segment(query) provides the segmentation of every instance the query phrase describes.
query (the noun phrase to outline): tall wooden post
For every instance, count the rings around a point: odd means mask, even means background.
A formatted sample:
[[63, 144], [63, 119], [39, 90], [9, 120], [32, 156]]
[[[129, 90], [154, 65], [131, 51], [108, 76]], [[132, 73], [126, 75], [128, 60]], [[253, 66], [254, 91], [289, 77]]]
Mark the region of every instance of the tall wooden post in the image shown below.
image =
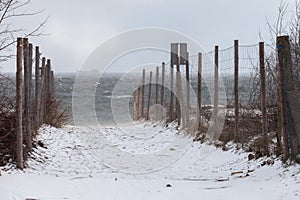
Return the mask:
[[50, 92], [51, 76], [51, 60], [49, 59], [47, 59], [47, 62], [45, 72], [45, 87], [46, 101], [45, 103], [46, 107], [45, 111], [46, 111], [44, 114], [44, 118], [49, 125], [50, 121], [50, 115], [51, 99], [52, 97]]
[[293, 78], [293, 73], [295, 73], [292, 68], [293, 67], [291, 55], [290, 42], [288, 36], [282, 36], [277, 38], [277, 46], [280, 76], [281, 87], [282, 101], [283, 123], [284, 136], [285, 156], [290, 149], [290, 156], [293, 160], [295, 157], [300, 155], [300, 111], [299, 88], [296, 87], [295, 81], [299, 81]]
[[33, 46], [30, 42], [28, 48], [29, 46], [28, 52], [29, 56], [28, 60], [29, 70], [29, 84], [30, 104], [29, 103], [30, 107], [30, 115], [32, 119], [32, 113], [33, 115], [32, 108], [33, 104], [32, 103], [33, 99], [32, 96], [33, 98], [33, 94], [32, 87], [33, 89], [32, 82], [32, 76], [33, 60]]
[[[278, 97], [279, 95], [278, 102], [278, 108], [279, 106], [278, 112], [280, 115], [278, 119], [280, 119], [278, 123], [279, 123], [278, 129], [281, 129], [278, 131], [282, 132], [283, 140], [283, 150], [284, 156], [283, 161], [285, 162], [289, 159], [290, 155], [290, 149], [288, 132], [287, 125], [287, 121], [284, 115], [284, 102], [283, 104], [284, 98], [283, 99], [284, 92], [286, 96], [286, 94], [283, 88], [283, 83], [285, 80], [281, 77], [284, 72], [284, 66], [286, 66], [286, 64], [290, 64], [289, 62], [285, 63], [285, 58], [289, 57], [289, 53], [290, 49], [289, 47], [287, 48], [286, 44], [289, 40], [288, 38], [285, 42], [285, 40], [278, 37], [276, 46], [277, 46], [278, 66], [278, 76], [279, 80], [278, 89]], [[286, 97], [285, 100], [286, 102]], [[281, 136], [280, 139], [281, 141]]]
[[52, 72], [51, 67], [51, 60], [49, 59], [47, 59], [47, 69], [46, 67], [47, 75], [47, 87], [48, 101], [52, 98], [51, 89], [51, 84], [52, 86], [51, 81], [51, 70]]
[[151, 91], [152, 77], [152, 71], [150, 71], [149, 87], [148, 100], [147, 112], [146, 119], [149, 120], [150, 119], [149, 115], [151, 100]]
[[30, 130], [30, 134], [28, 140], [30, 140], [30, 145], [28, 150], [31, 151], [32, 147], [32, 142], [33, 136], [32, 138], [33, 132], [34, 132], [32, 128], [34, 128], [33, 117], [34, 117], [33, 113], [33, 94], [32, 77], [33, 59], [33, 46], [30, 42], [28, 48], [28, 60], [29, 78], [29, 112], [29, 116], [30, 122], [29, 126]]
[[45, 76], [44, 74], [45, 78], [44, 83], [45, 83], [44, 100], [45, 100], [44, 105], [44, 110], [43, 114], [44, 118], [44, 123], [48, 123], [48, 97], [49, 99], [48, 87], [49, 83], [48, 82], [49, 78], [47, 77], [49, 76], [48, 73], [48, 68], [49, 68], [47, 60], [46, 59], [45, 72], [44, 70]]
[[169, 120], [170, 122], [174, 120], [173, 111], [174, 107], [173, 109], [174, 104], [173, 106], [174, 102], [174, 64], [171, 59], [170, 75], [170, 98], [169, 113]]
[[40, 106], [40, 125], [41, 125], [45, 122], [46, 104], [46, 72], [46, 58], [44, 57], [42, 57], [42, 61], [41, 76], [41, 89]]
[[137, 108], [136, 103], [137, 105], [136, 99], [137, 93], [136, 95], [136, 91], [135, 89], [133, 96], [134, 96], [133, 109], [133, 117], [134, 119], [132, 120], [136, 121], [137, 119]]
[[40, 47], [36, 46], [35, 51], [35, 92], [34, 109], [34, 127], [36, 131], [37, 132], [39, 128], [40, 124], [39, 114], [40, 106], [39, 102], [40, 86], [40, 55], [39, 48]]
[[[283, 143], [282, 145], [283, 127], [284, 127], [283, 122], [283, 117], [282, 92], [281, 75], [280, 70], [278, 56], [278, 52], [277, 54], [277, 64], [276, 64], [278, 80], [277, 81], [278, 85], [277, 90], [278, 95], [277, 100], [278, 111], [277, 114], [277, 131], [276, 136], [277, 148], [276, 153], [278, 157], [283, 151], [284, 155], [283, 161], [286, 162], [289, 156], [288, 149], [282, 147]], [[285, 137], [283, 137], [283, 142], [285, 142]], [[288, 142], [287, 143], [288, 145]]]
[[165, 80], [165, 64], [166, 63], [162, 62], [162, 77], [161, 82], [162, 80], [161, 85], [162, 83], [161, 88], [161, 105], [164, 106], [164, 89], [165, 87], [164, 86], [165, 82], [164, 84]]
[[16, 150], [17, 166], [20, 170], [24, 168], [23, 147], [23, 116], [22, 118], [23, 112], [23, 110], [22, 103], [23, 105], [22, 96], [23, 89], [22, 84], [22, 59], [23, 55], [22, 46], [22, 38], [17, 38], [17, 46], [16, 71]]
[[199, 109], [198, 120], [199, 122], [198, 126], [198, 130], [201, 130], [201, 125], [202, 127], [201, 121], [202, 105], [202, 53], [198, 53], [198, 103]]
[[156, 91], [155, 95], [156, 93], [155, 98], [155, 104], [158, 104], [159, 92], [159, 68], [157, 65], [156, 70], [156, 88], [155, 91], [156, 89], [155, 93]]
[[237, 142], [241, 142], [240, 139], [241, 141], [239, 130], [239, 100], [238, 95], [239, 91], [238, 91], [239, 73], [239, 44], [238, 40], [235, 40], [234, 43], [234, 93], [235, 115], [235, 119], [234, 136], [234, 141]]
[[29, 57], [29, 49], [28, 38], [23, 38], [23, 49], [24, 55], [23, 53], [24, 60], [23, 58], [24, 66], [24, 88], [25, 92], [24, 93], [25, 97], [24, 102], [24, 123], [25, 129], [24, 127], [25, 133], [25, 138], [26, 148], [28, 152], [30, 152], [32, 148], [31, 137], [32, 137], [31, 132], [31, 127], [30, 108], [30, 80]]
[[141, 109], [140, 111], [141, 107], [140, 103], [140, 99], [141, 93], [140, 95], [141, 91], [141, 87], [139, 85], [138, 89], [137, 98], [137, 121], [140, 117]]
[[144, 112], [144, 104], [145, 98], [144, 100], [145, 96], [145, 69], [143, 69], [142, 76], [142, 91], [141, 106], [141, 117], [143, 118], [145, 117]]
[[264, 154], [267, 155], [269, 154], [268, 145], [268, 136], [267, 121], [266, 94], [266, 77], [265, 70], [264, 51], [264, 44], [265, 43], [261, 42], [259, 44], [259, 56], [260, 70], [260, 74], [261, 92], [261, 102], [262, 120], [262, 128], [264, 143], [263, 141], [264, 150]]
[[189, 114], [190, 116], [190, 82], [189, 65], [189, 59], [188, 55], [189, 55], [187, 52], [186, 67], [186, 88], [187, 92], [186, 103], [186, 108], [185, 113], [186, 117], [184, 118], [186, 119], [185, 126], [188, 127], [189, 127], [189, 123], [190, 119]]
[[177, 95], [176, 102], [176, 117], [178, 121], [178, 127], [181, 123], [181, 117], [180, 102], [179, 103], [180, 97], [180, 85], [181, 87], [180, 78], [180, 58], [181, 57], [177, 56], [176, 69], [176, 97]]
[[[174, 115], [174, 91], [175, 93], [174, 86], [174, 64], [177, 62], [178, 58], [178, 44], [174, 43], [171, 43], [171, 53], [170, 66], [171, 64], [170, 71], [170, 98], [169, 113], [169, 117], [168, 117], [170, 122], [174, 120], [177, 117], [175, 116]], [[175, 114], [176, 116], [176, 113]]]
[[213, 113], [214, 129], [214, 133], [217, 134], [216, 131], [218, 128], [218, 98], [219, 100], [218, 91], [219, 91], [218, 84], [219, 80], [218, 82], [219, 77], [218, 73], [219, 63], [219, 47], [217, 46], [215, 46], [215, 51], [214, 62], [215, 66], [214, 77], [214, 109]]

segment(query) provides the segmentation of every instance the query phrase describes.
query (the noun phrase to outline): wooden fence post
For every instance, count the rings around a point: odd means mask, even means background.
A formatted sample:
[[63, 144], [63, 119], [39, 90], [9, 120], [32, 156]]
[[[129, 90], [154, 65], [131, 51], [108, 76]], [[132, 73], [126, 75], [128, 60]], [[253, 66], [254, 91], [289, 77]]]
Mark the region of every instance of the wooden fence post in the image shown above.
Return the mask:
[[[180, 102], [179, 103], [180, 97], [180, 84], [181, 86], [180, 79], [180, 58], [177, 54], [176, 72], [176, 98], [177, 96], [176, 101], [176, 117], [178, 121], [178, 126], [180, 126], [181, 122], [181, 117]], [[182, 101], [181, 103], [183, 103]]]
[[22, 103], [23, 105], [22, 96], [23, 89], [22, 84], [22, 59], [23, 55], [22, 46], [22, 38], [17, 38], [17, 46], [16, 71], [16, 150], [17, 166], [20, 170], [24, 168], [23, 147], [23, 116], [22, 118], [23, 112], [23, 108]]
[[49, 104], [48, 100], [49, 96], [48, 89], [49, 82], [48, 84], [49, 79], [48, 76], [49, 76], [48, 71], [49, 66], [48, 65], [48, 58], [46, 61], [45, 69], [44, 74], [45, 72], [45, 90], [44, 95], [45, 99], [44, 106], [45, 104], [44, 109], [44, 123], [48, 123], [48, 105], [49, 107], [48, 102]]
[[268, 155], [269, 154], [268, 143], [268, 128], [267, 122], [268, 124], [267, 117], [266, 98], [266, 78], [265, 69], [264, 50], [264, 44], [265, 43], [261, 42], [259, 44], [259, 54], [260, 72], [261, 91], [261, 103], [262, 119], [262, 123], [263, 141], [264, 151], [264, 155]]
[[51, 60], [49, 59], [47, 59], [47, 69], [46, 67], [47, 75], [47, 91], [48, 101], [52, 98], [51, 93]]
[[47, 62], [45, 70], [45, 102], [45, 107], [44, 119], [47, 124], [51, 123], [50, 122], [50, 116], [51, 98], [52, 98], [50, 93], [51, 75], [51, 60], [49, 59], [47, 59]]
[[164, 89], [165, 75], [165, 64], [166, 63], [162, 62], [162, 79], [160, 80], [162, 80], [161, 84], [162, 82], [161, 89], [161, 105], [164, 106]]
[[33, 134], [34, 130], [34, 126], [33, 119], [34, 121], [33, 102], [33, 94], [32, 77], [33, 59], [33, 47], [32, 43], [29, 43], [28, 50], [28, 60], [29, 78], [29, 113], [30, 125], [29, 123], [30, 132], [28, 140], [30, 140], [29, 150], [31, 151], [32, 147]]
[[41, 125], [45, 122], [46, 104], [46, 58], [44, 57], [42, 57], [42, 61], [41, 76], [41, 85], [40, 108], [40, 125]]
[[186, 67], [186, 87], [187, 93], [186, 102], [187, 100], [186, 104], [186, 108], [185, 115], [186, 115], [185, 120], [186, 118], [185, 126], [188, 127], [189, 127], [189, 123], [190, 117], [189, 118], [190, 112], [190, 83], [189, 66], [189, 55], [187, 51]]
[[155, 104], [158, 104], [159, 90], [159, 68], [157, 65], [156, 70], [156, 89], [155, 93], [156, 91], [155, 100]]
[[[277, 156], [281, 155], [282, 151], [284, 155], [283, 161], [286, 162], [289, 157], [289, 153], [287, 147], [288, 147], [288, 141], [285, 141], [285, 138], [286, 139], [284, 134], [283, 133], [283, 129], [284, 125], [283, 120], [283, 112], [282, 95], [282, 91], [281, 76], [279, 62], [278, 51], [277, 54], [277, 64], [276, 62], [277, 74], [278, 78], [277, 83], [278, 84], [277, 91], [278, 95], [277, 102], [278, 109], [277, 118], [277, 129], [278, 129], [276, 134], [277, 144]], [[282, 141], [282, 136], [283, 138], [283, 144]], [[286, 147], [285, 149], [283, 146], [283, 145]], [[287, 145], [285, 145], [285, 142], [286, 142]]]
[[137, 111], [136, 104], [137, 103], [136, 100], [137, 93], [136, 95], [136, 91], [135, 89], [133, 96], [134, 96], [133, 109], [133, 117], [134, 119], [132, 120], [136, 121], [137, 119]]
[[[171, 43], [171, 47], [170, 66], [171, 64], [170, 73], [170, 92], [170, 98], [169, 115], [169, 120], [170, 122], [176, 119], [176, 105], [174, 105], [174, 95], [175, 91], [174, 84], [174, 65], [178, 62], [178, 44], [176, 43]], [[175, 113], [174, 111], [175, 109]]]
[[235, 119], [234, 136], [234, 140], [237, 144], [237, 142], [241, 142], [241, 139], [239, 129], [239, 98], [238, 94], [239, 94], [238, 88], [239, 76], [239, 44], [238, 40], [234, 40], [234, 101], [235, 109], [234, 111], [235, 115]]
[[170, 94], [170, 98], [169, 113], [169, 122], [173, 121], [174, 119], [173, 113], [174, 95], [174, 64], [171, 58], [170, 76], [170, 90], [171, 88]]
[[151, 101], [151, 91], [152, 77], [152, 71], [150, 71], [149, 87], [149, 89], [148, 93], [149, 91], [148, 96], [148, 103], [147, 112], [146, 119], [149, 120], [150, 119], [149, 114], [150, 107]]
[[[50, 101], [52, 97], [51, 90], [51, 60], [49, 59], [47, 59], [47, 70], [46, 68], [47, 74], [47, 80], [48, 78], [47, 83], [47, 94], [49, 103], [48, 106], [50, 105]], [[49, 110], [50, 108], [49, 106], [48, 113], [49, 115]]]
[[36, 46], [35, 51], [35, 93], [34, 110], [34, 127], [36, 132], [36, 134], [38, 130], [40, 125], [39, 113], [40, 107], [39, 103], [40, 85], [40, 57], [39, 48], [40, 47]]
[[213, 116], [214, 132], [215, 136], [217, 134], [216, 131], [218, 128], [218, 101], [219, 97], [218, 93], [219, 89], [218, 87], [219, 79], [218, 71], [219, 67], [219, 47], [217, 46], [215, 46], [214, 65], [215, 63], [214, 70], [215, 68], [214, 75], [214, 107]]
[[33, 92], [32, 87], [33, 89], [32, 82], [32, 76], [33, 60], [33, 46], [30, 42], [29, 45], [28, 51], [29, 59], [28, 57], [29, 73], [29, 91], [30, 105], [29, 103], [30, 109], [30, 115], [32, 119], [32, 109], [33, 103], [32, 105], [33, 100], [32, 96]]
[[299, 89], [294, 82], [299, 80], [293, 78], [293, 73], [295, 73], [292, 68], [293, 66], [291, 55], [290, 42], [288, 36], [281, 36], [277, 38], [277, 46], [280, 76], [281, 87], [282, 101], [283, 123], [284, 136], [285, 156], [288, 155], [288, 151], [290, 150], [290, 157], [294, 160], [300, 153], [300, 110]]
[[145, 95], [145, 69], [143, 69], [142, 76], [142, 92], [141, 107], [141, 117], [143, 118], [145, 117], [144, 112], [144, 103], [145, 99], [144, 101]]
[[141, 93], [140, 95], [141, 91], [141, 87], [139, 85], [138, 89], [137, 100], [137, 121], [140, 117], [141, 109], [140, 111], [141, 107], [140, 103], [140, 99]]
[[30, 152], [32, 148], [31, 137], [31, 128], [30, 105], [30, 80], [29, 57], [29, 49], [28, 38], [23, 38], [23, 54], [24, 60], [23, 58], [24, 66], [24, 93], [25, 97], [24, 102], [24, 128], [25, 132], [24, 137], [25, 135], [25, 140], [26, 148], [27, 152]]
[[201, 121], [202, 105], [202, 53], [198, 53], [198, 101], [199, 111], [198, 118], [199, 122], [198, 129], [200, 132], [202, 124]]

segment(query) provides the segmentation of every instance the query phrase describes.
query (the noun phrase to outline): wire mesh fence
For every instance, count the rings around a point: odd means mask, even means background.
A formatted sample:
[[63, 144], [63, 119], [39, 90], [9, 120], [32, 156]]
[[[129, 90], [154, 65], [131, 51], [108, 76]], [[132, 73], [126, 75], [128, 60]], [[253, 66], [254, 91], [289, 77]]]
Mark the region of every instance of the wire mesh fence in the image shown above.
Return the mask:
[[[187, 117], [193, 118], [189, 113], [197, 113], [199, 124], [197, 124], [197, 134], [207, 133], [211, 126], [215, 126], [211, 121], [217, 109], [217, 116], [224, 116], [224, 125], [219, 139], [223, 140], [224, 144], [232, 140], [244, 144], [255, 143], [254, 148], [259, 151], [263, 151], [265, 147], [266, 141], [272, 145], [273, 151], [280, 149], [281, 120], [279, 111], [280, 107], [278, 73], [278, 61], [276, 49], [272, 46], [265, 45], [262, 43], [251, 45], [239, 45], [237, 40], [234, 45], [228, 48], [220, 49], [217, 47], [211, 51], [198, 53], [189, 55], [186, 64], [174, 62], [165, 64], [164, 85], [165, 90], [162, 93], [158, 92], [159, 95], [163, 94], [164, 102], [157, 102], [166, 108], [168, 114], [169, 121], [177, 120], [182, 128], [187, 128], [179, 122], [185, 122]], [[154, 98], [156, 93], [157, 84], [154, 79], [152, 83], [151, 101], [147, 102], [152, 105], [145, 106], [145, 109], [156, 103]], [[187, 98], [190, 94], [190, 92], [196, 93], [196, 98]], [[176, 102], [182, 98], [180, 108], [176, 107]], [[146, 103], [148, 89], [147, 89], [144, 96], [138, 98], [144, 98]], [[178, 69], [180, 72], [180, 80], [176, 77]], [[159, 65], [159, 71], [161, 76], [162, 65]], [[191, 85], [192, 91], [189, 91], [187, 85]], [[176, 114], [178, 109], [180, 109], [180, 115]], [[153, 77], [156, 77], [155, 72], [153, 69]], [[177, 89], [179, 80], [180, 90]], [[160, 82], [163, 77], [159, 76]]]

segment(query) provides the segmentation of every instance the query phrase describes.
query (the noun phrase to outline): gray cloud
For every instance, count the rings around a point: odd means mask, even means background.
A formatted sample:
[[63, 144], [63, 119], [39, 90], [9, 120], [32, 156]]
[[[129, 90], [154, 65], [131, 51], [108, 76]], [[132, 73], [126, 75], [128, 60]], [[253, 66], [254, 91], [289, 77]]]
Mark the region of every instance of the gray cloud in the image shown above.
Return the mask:
[[[171, 29], [181, 32], [193, 38], [207, 50], [211, 50], [215, 44], [219, 44], [221, 49], [232, 45], [234, 39], [240, 39], [240, 43], [245, 44], [259, 43], [258, 33], [260, 28], [264, 35], [267, 35], [265, 17], [269, 17], [270, 21], [275, 21], [277, 12], [277, 8], [282, 0], [253, 0], [249, 1], [241, 0], [187, 0], [183, 1], [175, 0], [96, 0], [55, 0], [51, 1], [47, 0], [34, 0], [28, 8], [34, 10], [46, 9], [45, 12], [38, 17], [24, 19], [13, 22], [30, 28], [37, 24], [46, 16], [51, 16], [45, 30], [50, 36], [38, 38], [30, 38], [35, 45], [41, 46], [42, 52], [53, 60], [53, 64], [56, 71], [74, 71], [78, 70], [87, 57], [96, 47], [109, 38], [118, 33], [137, 28], [146, 27], [159, 27]], [[8, 71], [14, 71], [14, 60], [4, 64], [4, 69]], [[293, 0], [287, 2], [293, 3]]]

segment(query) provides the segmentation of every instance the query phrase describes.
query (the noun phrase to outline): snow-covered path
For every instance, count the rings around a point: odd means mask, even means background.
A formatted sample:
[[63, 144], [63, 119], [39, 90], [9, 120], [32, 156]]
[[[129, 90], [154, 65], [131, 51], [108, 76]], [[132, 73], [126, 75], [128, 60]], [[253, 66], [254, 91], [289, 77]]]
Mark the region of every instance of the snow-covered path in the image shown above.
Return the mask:
[[[267, 198], [274, 199], [300, 199], [300, 165], [284, 168], [279, 160], [273, 166], [260, 166], [262, 160], [252, 161], [247, 161], [247, 154], [229, 151], [225, 152], [210, 145], [193, 142], [191, 138], [187, 138], [176, 134], [176, 130], [173, 126], [163, 127], [159, 124], [142, 124], [119, 128], [98, 128], [74, 127], [70, 126], [60, 129], [45, 127], [41, 129], [38, 139], [44, 143], [44, 147], [38, 146], [28, 162], [29, 167], [23, 172], [14, 170], [2, 171], [0, 178], [0, 200], [24, 199], [30, 197], [38, 199], [114, 199], [169, 199], [173, 200], [182, 199], [263, 199]], [[146, 160], [154, 153], [154, 160]], [[126, 157], [128, 155], [140, 155], [137, 160], [133, 156]], [[184, 146], [177, 142], [175, 140], [184, 141]], [[118, 154], [125, 151], [126, 155]], [[233, 172], [241, 172], [233, 175]]]

